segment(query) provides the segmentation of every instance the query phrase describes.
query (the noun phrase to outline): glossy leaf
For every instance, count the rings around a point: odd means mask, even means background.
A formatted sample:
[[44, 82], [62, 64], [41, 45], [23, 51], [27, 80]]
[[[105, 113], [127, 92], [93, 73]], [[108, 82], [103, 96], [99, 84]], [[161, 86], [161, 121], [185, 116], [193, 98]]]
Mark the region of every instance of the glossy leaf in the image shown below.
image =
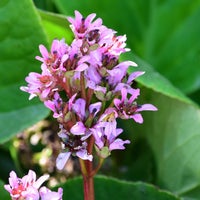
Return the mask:
[[[152, 113], [148, 112], [144, 113], [144, 123], [142, 126], [138, 126], [130, 122], [128, 126], [130, 132], [137, 131], [142, 133], [143, 137], [147, 138], [150, 145], [153, 151], [157, 167], [157, 184], [173, 192], [183, 195], [187, 193], [191, 195], [194, 190], [196, 194], [199, 188], [200, 182], [200, 176], [199, 172], [200, 166], [200, 154], [196, 153], [200, 151], [199, 142], [200, 144], [200, 111], [199, 107], [183, 95], [180, 91], [176, 89], [165, 79], [156, 72], [146, 63], [130, 54], [123, 59], [135, 59], [139, 66], [139, 68], [147, 72], [141, 77], [136, 80], [144, 86], [141, 90], [143, 97], [140, 101], [150, 102], [157, 106], [158, 110], [156, 113]], [[151, 90], [145, 88], [151, 88]]]
[[[163, 190], [161, 190], [157, 188], [152, 185], [140, 182], [131, 182], [121, 181], [113, 178], [109, 178], [104, 176], [99, 176], [95, 177], [95, 195], [96, 199], [101, 200], [115, 199], [116, 200], [128, 199], [141, 200], [178, 200], [179, 198], [170, 193]], [[82, 186], [82, 180], [81, 178], [77, 178], [75, 179], [69, 180], [63, 185], [64, 193], [64, 199], [68, 199], [72, 195], [74, 200], [77, 200], [82, 199], [83, 195]]]
[[11, 199], [9, 194], [4, 188], [4, 184], [0, 179], [0, 196], [2, 200], [10, 200]]
[[71, 31], [71, 29], [69, 29], [69, 23], [66, 16], [49, 12], [41, 11], [43, 10], [38, 10], [38, 14], [40, 15], [43, 28], [46, 32], [49, 40], [49, 43], [52, 43], [53, 39], [58, 39], [60, 40], [64, 38], [67, 43], [69, 43], [72, 41], [73, 35]]
[[38, 50], [38, 46], [41, 42], [47, 44], [47, 39], [41, 27], [41, 23], [31, 0], [25, 0], [7, 1], [5, 0], [0, 2], [0, 25], [1, 29], [0, 34], [0, 52], [1, 50], [0, 59], [0, 72], [1, 76], [0, 83], [0, 131], [1, 129], [0, 138], [0, 144], [10, 139], [14, 135], [40, 120], [48, 115], [47, 109], [37, 101], [28, 101], [28, 95], [21, 91], [20, 91], [19, 87], [26, 84], [24, 80], [30, 71], [40, 71], [40, 63], [35, 60], [35, 56], [39, 54]]

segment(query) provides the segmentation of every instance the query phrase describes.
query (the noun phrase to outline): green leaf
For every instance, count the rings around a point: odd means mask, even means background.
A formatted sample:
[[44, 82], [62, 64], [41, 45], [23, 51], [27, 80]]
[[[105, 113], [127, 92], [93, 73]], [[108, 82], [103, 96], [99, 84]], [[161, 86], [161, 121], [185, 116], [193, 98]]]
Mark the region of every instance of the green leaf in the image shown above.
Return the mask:
[[[150, 113], [146, 113], [146, 118], [144, 126], [142, 131], [148, 139], [155, 154], [157, 165], [158, 170], [157, 174], [159, 185], [179, 194], [184, 193], [197, 187], [200, 183], [200, 176], [199, 172], [200, 166], [200, 155], [196, 152], [200, 152], [199, 142], [200, 144], [200, 136], [199, 132], [200, 128], [200, 110], [195, 107], [194, 106], [181, 101], [164, 96], [161, 94], [152, 94], [151, 101], [153, 103], [158, 107], [159, 111], [155, 114]], [[147, 91], [143, 91], [144, 93]]]
[[9, 194], [4, 188], [4, 184], [0, 179], [0, 198], [3, 200], [10, 200], [11, 199]]
[[[179, 198], [168, 192], [163, 190], [161, 190], [152, 185], [141, 182], [133, 182], [121, 181], [113, 178], [109, 178], [104, 176], [98, 176], [96, 177], [95, 178], [95, 195], [96, 199], [101, 200], [113, 199], [118, 200], [128, 199], [141, 200], [178, 200]], [[63, 187], [64, 191], [64, 198], [62, 199], [66, 199], [72, 195], [74, 200], [78, 200], [83, 199], [83, 193], [82, 178], [75, 178], [77, 179], [72, 179], [67, 181], [64, 185], [60, 186]]]
[[172, 86], [168, 81], [155, 71], [146, 63], [130, 54], [123, 57], [125, 59], [136, 60], [139, 66], [138, 70], [142, 69], [146, 72], [143, 76], [137, 79], [140, 84], [146, 87], [141, 87], [141, 92], [142, 96], [138, 102], [149, 102], [155, 105], [159, 110], [155, 113], [147, 112], [143, 114], [144, 118], [144, 124], [141, 126], [131, 123], [122, 125], [125, 127], [130, 127], [125, 131], [138, 132], [142, 134], [145, 139], [146, 137], [153, 151], [157, 167], [157, 184], [160, 186], [183, 196], [192, 196], [200, 192], [200, 176], [199, 172], [200, 166], [200, 153], [199, 155], [200, 147], [199, 145], [200, 141], [200, 109], [191, 100], [186, 97], [177, 89]]
[[43, 27], [48, 35], [49, 43], [52, 43], [52, 40], [55, 39], [61, 39], [65, 38], [66, 42], [69, 43], [72, 41], [73, 37], [73, 35], [71, 29], [69, 29], [69, 24], [66, 16], [49, 12], [41, 11], [43, 10], [38, 10], [38, 14], [40, 14], [41, 20]]
[[54, 0], [55, 3], [60, 11], [65, 14], [74, 16], [74, 10], [78, 10], [86, 16], [91, 13], [97, 13], [97, 17], [103, 18], [104, 24], [116, 30], [120, 34], [127, 34], [128, 39], [128, 43], [132, 50], [143, 59], [152, 64], [158, 71], [169, 79], [173, 84], [184, 92], [189, 93], [197, 90], [200, 86], [200, 70], [199, 66], [200, 54], [200, 45], [198, 41], [200, 33], [200, 24], [195, 20], [200, 18], [200, 0], [191, 1], [177, 0], [164, 0], [160, 1], [148, 0], [136, 0], [132, 1], [128, 0], [120, 1], [122, 0], [115, 0], [115, 2], [107, 0], [90, 0], [86, 1], [74, 0]]
[[0, 72], [1, 76], [0, 83], [0, 97], [1, 101], [0, 106], [0, 143], [7, 141], [17, 133], [47, 116], [49, 112], [37, 101], [28, 101], [28, 95], [21, 91], [20, 91], [19, 87], [26, 84], [24, 80], [30, 71], [40, 71], [40, 63], [35, 60], [35, 56], [39, 54], [38, 49], [38, 45], [41, 43], [47, 44], [47, 39], [41, 25], [40, 19], [37, 14], [33, 4], [31, 0], [4, 1], [6, 0], [0, 2], [0, 24], [1, 28], [0, 35]]
[[200, 56], [199, 52], [200, 46], [197, 42], [199, 37], [200, 31], [200, 25], [196, 23], [196, 19], [200, 17], [200, 1], [187, 1], [177, 0], [179, 1], [168, 0], [153, 6], [155, 7], [153, 9], [154, 14], [152, 16], [151, 24], [147, 33], [148, 41], [145, 46], [144, 59], [150, 62], [159, 71], [167, 77], [179, 88], [183, 91], [188, 93], [195, 90], [199, 88], [200, 84], [199, 78], [200, 78], [199, 62]]

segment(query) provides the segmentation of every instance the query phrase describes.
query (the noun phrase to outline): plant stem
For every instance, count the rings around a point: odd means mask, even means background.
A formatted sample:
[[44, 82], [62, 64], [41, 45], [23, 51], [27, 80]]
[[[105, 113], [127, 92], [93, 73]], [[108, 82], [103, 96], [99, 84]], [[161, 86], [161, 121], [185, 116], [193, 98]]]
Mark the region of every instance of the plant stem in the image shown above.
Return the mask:
[[96, 168], [94, 169], [93, 170], [92, 172], [91, 170], [90, 176], [94, 176], [98, 171], [101, 167], [104, 161], [104, 158], [100, 158], [99, 161], [99, 162]]
[[[79, 159], [80, 165], [81, 166], [81, 170], [83, 178], [84, 197], [84, 200], [93, 200], [95, 199], [94, 186], [94, 179], [93, 179], [95, 174], [92, 172], [94, 172], [93, 167], [93, 162], [89, 161], [90, 160], [85, 160]], [[87, 147], [88, 154], [92, 154], [94, 143], [94, 138], [95, 137], [91, 136], [88, 141], [88, 149]]]
[[93, 176], [90, 175], [93, 169], [92, 168], [92, 162], [87, 160], [85, 161], [84, 161], [81, 159], [79, 159], [80, 164], [81, 168], [82, 175], [83, 177], [83, 182], [84, 196], [84, 200], [94, 200], [95, 198], [94, 189], [94, 185]]
[[81, 93], [81, 97], [86, 100], [86, 95], [85, 84], [84, 75], [85, 74], [81, 73], [80, 80]]
[[93, 176], [83, 176], [84, 192], [84, 200], [93, 200], [95, 199], [94, 194], [94, 183]]

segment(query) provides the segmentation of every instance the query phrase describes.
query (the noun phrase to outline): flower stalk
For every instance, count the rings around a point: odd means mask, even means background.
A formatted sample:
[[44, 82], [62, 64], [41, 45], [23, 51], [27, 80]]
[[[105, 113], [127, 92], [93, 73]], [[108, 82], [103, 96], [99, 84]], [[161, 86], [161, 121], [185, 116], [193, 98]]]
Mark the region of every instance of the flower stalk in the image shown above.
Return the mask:
[[92, 162], [90, 161], [84, 161], [81, 159], [79, 159], [80, 164], [81, 168], [82, 175], [83, 179], [83, 186], [84, 196], [84, 200], [93, 200], [95, 199], [94, 186], [94, 175], [95, 174], [91, 175], [92, 169]]
[[94, 185], [94, 177], [92, 176], [83, 176], [84, 193], [84, 200], [95, 200]]

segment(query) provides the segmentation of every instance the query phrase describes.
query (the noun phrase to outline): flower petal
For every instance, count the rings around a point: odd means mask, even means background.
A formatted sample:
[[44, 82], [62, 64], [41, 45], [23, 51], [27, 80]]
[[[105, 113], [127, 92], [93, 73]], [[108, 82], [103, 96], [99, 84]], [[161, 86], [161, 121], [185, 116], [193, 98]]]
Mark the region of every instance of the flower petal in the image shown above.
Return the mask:
[[138, 112], [147, 110], [150, 111], [157, 111], [158, 109], [154, 106], [151, 104], [143, 104], [141, 107], [136, 110]]
[[80, 121], [78, 122], [73, 126], [72, 127], [70, 130], [71, 133], [75, 135], [84, 135], [86, 130], [85, 126], [84, 126], [83, 122]]
[[143, 118], [141, 114], [139, 112], [138, 114], [134, 114], [129, 117], [135, 120], [135, 122], [142, 124], [140, 123], [143, 123]]
[[112, 143], [109, 145], [109, 149], [110, 151], [116, 149], [122, 149], [120, 150], [125, 149], [124, 144], [128, 144], [131, 142], [128, 140], [122, 141], [124, 140], [117, 138], [119, 139], [117, 139]]
[[65, 153], [60, 153], [57, 158], [56, 161], [56, 165], [57, 169], [62, 170], [67, 162], [71, 154], [71, 152], [63, 152]]
[[80, 158], [84, 160], [87, 160], [92, 161], [93, 157], [93, 156], [88, 154], [87, 151], [88, 150], [82, 149], [75, 154]]
[[134, 72], [129, 75], [127, 82], [127, 84], [130, 84], [133, 80], [142, 75], [146, 72], [143, 71], [136, 71], [138, 72]]

